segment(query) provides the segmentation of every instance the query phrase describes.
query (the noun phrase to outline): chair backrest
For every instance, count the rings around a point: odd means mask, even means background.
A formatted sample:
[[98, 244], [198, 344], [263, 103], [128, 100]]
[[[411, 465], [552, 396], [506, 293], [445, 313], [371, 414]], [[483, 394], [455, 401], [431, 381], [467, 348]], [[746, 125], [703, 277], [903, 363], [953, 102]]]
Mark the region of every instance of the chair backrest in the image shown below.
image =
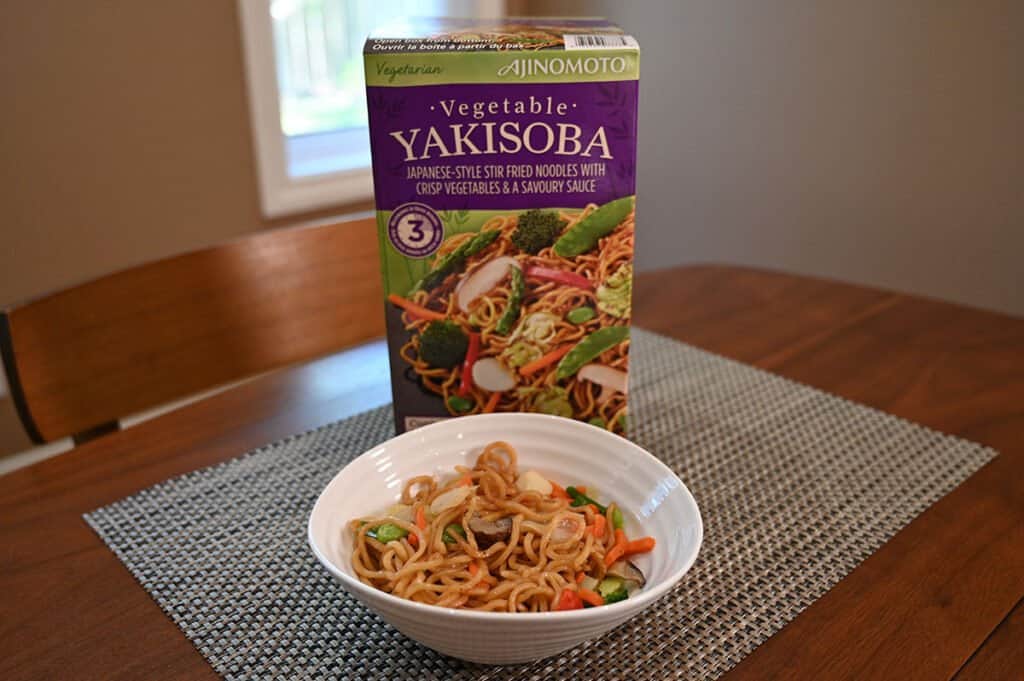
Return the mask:
[[79, 441], [117, 427], [117, 419], [221, 384], [322, 355], [383, 334], [382, 289], [374, 218], [332, 224], [276, 230], [122, 271], [3, 311], [0, 317], [0, 345], [14, 403], [30, 437], [39, 443], [72, 435]]

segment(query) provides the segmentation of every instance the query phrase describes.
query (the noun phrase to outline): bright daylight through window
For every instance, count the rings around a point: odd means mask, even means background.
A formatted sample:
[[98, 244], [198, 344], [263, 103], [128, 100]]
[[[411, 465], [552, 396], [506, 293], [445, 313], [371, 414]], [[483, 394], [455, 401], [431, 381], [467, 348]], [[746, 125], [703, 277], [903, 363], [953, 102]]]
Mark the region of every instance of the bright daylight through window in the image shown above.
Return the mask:
[[238, 0], [263, 215], [273, 217], [364, 201], [373, 197], [362, 56], [364, 38], [378, 26], [393, 25], [407, 17], [445, 16], [502, 16], [505, 2], [499, 0]]
[[435, 15], [444, 13], [446, 3], [438, 0], [423, 2], [364, 0], [272, 0], [270, 11], [272, 20], [279, 99], [281, 129], [286, 138], [288, 175], [296, 177], [369, 167], [370, 161], [362, 57], [363, 40], [373, 27], [410, 14]]

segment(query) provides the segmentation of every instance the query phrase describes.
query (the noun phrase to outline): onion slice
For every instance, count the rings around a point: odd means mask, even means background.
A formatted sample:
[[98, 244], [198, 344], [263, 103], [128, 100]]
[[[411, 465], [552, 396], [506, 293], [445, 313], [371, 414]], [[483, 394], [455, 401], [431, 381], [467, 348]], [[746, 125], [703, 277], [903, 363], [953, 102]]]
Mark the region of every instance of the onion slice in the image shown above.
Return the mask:
[[518, 477], [517, 482], [518, 488], [523, 491], [535, 491], [545, 496], [550, 496], [553, 490], [551, 482], [538, 472], [531, 470], [525, 472]]
[[602, 390], [598, 398], [598, 402], [603, 404], [616, 392], [628, 394], [628, 376], [625, 371], [597, 363], [591, 363], [581, 368], [578, 373], [580, 379], [593, 382], [601, 386]]
[[497, 359], [493, 357], [487, 357], [478, 360], [473, 364], [472, 371], [473, 382], [479, 387], [491, 392], [503, 392], [515, 388], [516, 380], [512, 372], [508, 369]]
[[567, 515], [560, 519], [551, 534], [551, 542], [555, 544], [565, 543], [574, 537], [580, 530], [584, 523], [583, 515]]
[[476, 486], [463, 486], [454, 488], [443, 493], [433, 500], [430, 506], [430, 510], [432, 514], [437, 515], [448, 509], [456, 507], [472, 494], [476, 491]]
[[489, 262], [476, 270], [471, 274], [461, 280], [456, 287], [455, 292], [459, 308], [464, 312], [469, 313], [469, 307], [476, 299], [492, 290], [508, 275], [511, 267], [520, 268], [519, 262], [510, 256], [501, 256]]

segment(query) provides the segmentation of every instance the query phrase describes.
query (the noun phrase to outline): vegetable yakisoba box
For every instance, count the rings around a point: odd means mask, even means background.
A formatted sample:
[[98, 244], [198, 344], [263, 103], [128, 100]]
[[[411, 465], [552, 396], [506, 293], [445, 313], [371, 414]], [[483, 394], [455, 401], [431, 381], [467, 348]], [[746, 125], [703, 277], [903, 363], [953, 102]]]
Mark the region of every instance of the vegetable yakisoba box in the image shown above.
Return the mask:
[[450, 416], [507, 411], [532, 411], [577, 418], [622, 434], [627, 426], [627, 379], [633, 269], [636, 141], [639, 51], [636, 41], [614, 26], [596, 19], [509, 19], [499, 22], [431, 20], [369, 37], [364, 48], [371, 147], [396, 423], [399, 433]]

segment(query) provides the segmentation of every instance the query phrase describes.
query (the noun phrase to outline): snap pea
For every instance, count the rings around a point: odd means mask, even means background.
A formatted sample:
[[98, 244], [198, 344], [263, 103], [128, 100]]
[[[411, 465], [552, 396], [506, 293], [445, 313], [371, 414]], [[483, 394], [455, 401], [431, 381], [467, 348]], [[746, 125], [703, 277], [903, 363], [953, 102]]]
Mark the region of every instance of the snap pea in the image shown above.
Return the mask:
[[468, 411], [473, 407], [473, 401], [467, 398], [457, 395], [452, 395], [447, 400], [448, 406], [454, 411], [460, 413]]
[[467, 258], [477, 254], [493, 242], [500, 234], [500, 230], [490, 230], [485, 232], [481, 232], [472, 238], [466, 241], [436, 262], [429, 272], [413, 287], [412, 291], [423, 290], [429, 290], [436, 287], [450, 274], [462, 266]]
[[570, 505], [574, 507], [584, 506], [590, 504], [595, 506], [601, 514], [606, 513], [607, 507], [599, 503], [588, 496], [580, 492], [573, 486], [570, 486], [565, 489], [573, 500]]
[[633, 197], [624, 197], [604, 204], [582, 219], [566, 231], [555, 243], [553, 249], [556, 254], [562, 257], [574, 257], [587, 252], [594, 248], [600, 239], [610, 233], [629, 213], [633, 207]]
[[507, 306], [497, 324], [495, 328], [495, 332], [501, 335], [506, 335], [511, 332], [513, 326], [519, 317], [525, 287], [523, 274], [519, 267], [511, 267], [510, 292]]
[[629, 337], [629, 326], [612, 326], [599, 329], [593, 332], [576, 344], [560, 361], [557, 367], [556, 376], [559, 380], [568, 378], [574, 375], [586, 364], [596, 359], [599, 355], [625, 340]]
[[398, 540], [406, 536], [408, 531], [392, 523], [386, 523], [378, 526], [374, 531], [377, 540], [385, 544], [389, 542]]
[[566, 319], [571, 323], [577, 325], [583, 324], [595, 318], [596, 314], [595, 310], [591, 307], [587, 306], [581, 306], [569, 311], [566, 315]]
[[445, 527], [442, 537], [444, 543], [451, 544], [456, 543], [455, 535], [458, 535], [465, 539], [467, 535], [465, 529], [460, 524], [452, 523]]
[[624, 525], [624, 519], [620, 509], [617, 507], [613, 510], [612, 517], [614, 529], [622, 529]]

